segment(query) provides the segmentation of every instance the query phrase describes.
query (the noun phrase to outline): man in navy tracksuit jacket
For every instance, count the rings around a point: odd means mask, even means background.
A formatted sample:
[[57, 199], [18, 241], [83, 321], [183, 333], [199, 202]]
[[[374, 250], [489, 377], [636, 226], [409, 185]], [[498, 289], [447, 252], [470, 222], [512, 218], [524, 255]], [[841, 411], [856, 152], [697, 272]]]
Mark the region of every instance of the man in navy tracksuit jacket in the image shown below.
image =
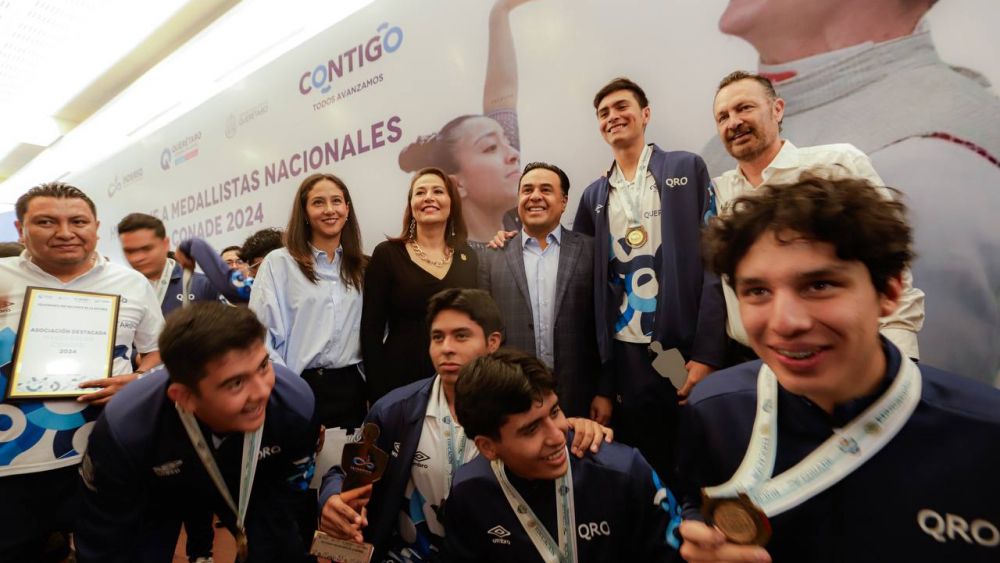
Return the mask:
[[[165, 226], [161, 220], [151, 215], [140, 213], [132, 213], [123, 218], [117, 225], [117, 230], [124, 254], [131, 267], [146, 276], [154, 286], [154, 291], [160, 292], [159, 284], [165, 268], [170, 268], [169, 281], [162, 297], [161, 309], [164, 316], [184, 305], [183, 269], [181, 264], [169, 258], [168, 254], [170, 242], [166, 235]], [[219, 299], [219, 293], [204, 274], [192, 272], [188, 297], [190, 301], [213, 301]]]
[[[359, 526], [343, 515], [347, 505], [355, 509], [354, 491], [342, 491], [344, 472], [337, 464], [324, 476], [319, 501], [321, 515], [320, 530], [339, 538], [359, 540], [360, 536], [375, 547], [373, 561], [385, 561], [387, 551], [413, 553], [430, 560], [437, 556], [443, 528], [435, 531], [426, 521], [437, 516], [426, 514], [424, 508], [412, 506], [414, 495], [407, 499], [407, 492], [414, 480], [415, 464], [446, 457], [442, 446], [424, 445], [425, 433], [430, 433], [431, 404], [440, 404], [440, 397], [432, 397], [432, 391], [437, 390], [453, 402], [452, 388], [462, 366], [476, 357], [496, 351], [502, 339], [503, 323], [499, 310], [489, 294], [481, 290], [449, 289], [434, 295], [428, 307], [431, 332], [430, 355], [439, 374], [394, 390], [380, 399], [369, 411], [364, 423], [375, 423], [381, 430], [375, 445], [390, 455], [383, 477], [373, 485], [369, 497], [363, 499], [367, 510], [367, 526]], [[603, 435], [593, 436], [596, 423], [573, 418], [572, 424], [577, 425], [578, 439], [573, 444], [575, 453], [587, 449], [595, 451]], [[400, 521], [406, 519], [416, 528], [417, 541], [404, 539], [400, 533]], [[471, 459], [477, 452], [470, 436], [463, 459]], [[436, 506], [442, 499], [432, 498], [425, 490], [421, 495]], [[454, 432], [462, 433], [461, 425]], [[440, 494], [447, 495], [447, 487]]]
[[557, 402], [554, 376], [538, 359], [513, 350], [503, 350], [467, 365], [457, 386], [456, 403], [459, 419], [470, 434], [474, 434], [481, 455], [458, 470], [444, 511], [447, 529], [444, 558], [451, 562], [531, 562], [543, 559], [497, 480], [495, 464], [514, 488], [555, 542], [559, 542], [558, 512], [566, 495], [557, 494], [558, 480], [571, 470], [576, 561], [582, 562], [629, 561], [657, 562], [678, 560], [673, 528], [681, 519], [675, 503], [672, 515], [660, 509], [658, 496], [673, 498], [638, 450], [621, 444], [607, 444], [596, 454], [588, 454], [582, 459], [569, 455], [565, 447], [572, 435]]
[[[604, 369], [614, 372], [618, 402], [613, 416], [617, 439], [639, 448], [657, 471], [663, 474], [670, 472], [678, 397], [685, 398], [696, 383], [723, 365], [725, 348], [725, 304], [718, 277], [704, 269], [700, 244], [700, 232], [704, 216], [711, 210], [711, 179], [702, 158], [692, 153], [677, 151], [666, 152], [645, 142], [644, 132], [651, 112], [643, 90], [630, 80], [619, 77], [600, 90], [593, 100], [602, 135], [616, 157], [606, 175], [585, 188], [572, 229], [594, 237], [595, 250], [594, 279], [598, 345]], [[688, 375], [686, 383], [678, 390], [652, 368], [654, 342], [666, 350], [677, 349], [683, 357]], [[643, 172], [639, 170], [647, 153], [648, 164]], [[644, 233], [630, 241], [630, 234]]]
[[[901, 203], [883, 200], [864, 180], [803, 179], [789, 186], [769, 186], [737, 203], [733, 216], [713, 220], [705, 237], [711, 266], [734, 282], [743, 322], [755, 352], [762, 358], [715, 374], [695, 389], [683, 419], [679, 462], [685, 521], [681, 526], [684, 558], [701, 561], [920, 562], [983, 562], [1000, 560], [1000, 447], [1000, 390], [924, 365], [917, 367], [878, 332], [878, 318], [894, 310], [902, 290], [901, 274], [912, 256], [910, 232]], [[737, 471], [751, 442], [761, 446], [774, 425], [776, 446], [772, 476], [799, 475], [804, 483], [825, 483], [811, 491], [808, 484], [787, 489], [788, 507], [769, 514], [773, 537], [763, 548], [728, 543], [721, 532], [700, 522], [701, 488], [727, 484]], [[760, 401], [758, 383], [767, 381], [771, 371], [777, 383], [774, 401]], [[757, 416], [763, 417], [776, 405], [777, 421], [751, 433]], [[741, 488], [767, 507], [771, 499], [753, 494], [759, 485]], [[840, 467], [850, 468], [843, 477], [822, 481]], [[802, 461], [812, 453], [817, 460], [834, 460], [828, 465]], [[828, 440], [832, 458], [821, 453]]]
[[199, 238], [192, 238], [179, 243], [178, 248], [185, 262], [189, 258], [203, 271], [211, 284], [231, 303], [237, 303], [244, 304], [248, 302], [252, 286], [253, 278], [247, 278], [239, 268], [230, 268], [210, 244]]
[[263, 342], [264, 329], [251, 311], [214, 302], [194, 304], [171, 315], [160, 338], [161, 353], [166, 366], [133, 383], [111, 401], [95, 425], [81, 469], [84, 485], [84, 500], [74, 536], [79, 562], [171, 562], [183, 517], [193, 506], [213, 511], [232, 532], [235, 528], [235, 515], [213, 483], [182, 424], [174, 402], [193, 414], [234, 500], [238, 503], [244, 432], [264, 426], [245, 525], [249, 542], [249, 561], [302, 561], [307, 556], [293, 514], [313, 472], [319, 425], [314, 418], [314, 400], [310, 389], [299, 377], [280, 366], [271, 366]]

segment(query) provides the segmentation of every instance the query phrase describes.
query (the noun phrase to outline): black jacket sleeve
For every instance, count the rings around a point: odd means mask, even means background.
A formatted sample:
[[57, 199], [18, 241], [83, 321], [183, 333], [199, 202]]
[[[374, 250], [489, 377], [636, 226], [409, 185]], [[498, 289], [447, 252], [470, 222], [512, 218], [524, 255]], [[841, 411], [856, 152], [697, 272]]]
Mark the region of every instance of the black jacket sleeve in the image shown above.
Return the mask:
[[139, 559], [137, 541], [147, 503], [145, 488], [132, 452], [127, 451], [117, 440], [103, 415], [97, 422], [89, 439], [88, 449], [81, 466], [83, 497], [74, 535], [78, 562], [129, 563]]
[[365, 370], [368, 397], [372, 402], [390, 390], [389, 376], [385, 362], [384, 341], [388, 318], [393, 280], [391, 258], [391, 249], [386, 242], [376, 247], [368, 264], [365, 276], [360, 340]]

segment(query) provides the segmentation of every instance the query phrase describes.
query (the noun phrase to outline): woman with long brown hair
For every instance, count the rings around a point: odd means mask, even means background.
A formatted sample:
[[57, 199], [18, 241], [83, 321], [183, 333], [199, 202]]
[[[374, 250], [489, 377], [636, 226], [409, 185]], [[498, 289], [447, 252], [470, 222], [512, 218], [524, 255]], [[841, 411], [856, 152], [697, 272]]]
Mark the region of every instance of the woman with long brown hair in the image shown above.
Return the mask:
[[361, 331], [361, 341], [369, 392], [369, 399], [373, 402], [392, 389], [431, 375], [435, 372], [428, 353], [429, 339], [426, 318], [427, 302], [435, 293], [448, 288], [476, 288], [477, 282], [478, 258], [466, 243], [467, 232], [462, 213], [462, 201], [451, 178], [438, 168], [422, 168], [413, 176], [404, 210], [402, 231], [399, 236], [382, 242], [374, 249], [366, 276]]
[[355, 428], [361, 424], [366, 412], [363, 374], [359, 368], [361, 357], [359, 335], [362, 307], [362, 294], [367, 260], [363, 253], [359, 225], [348, 188], [342, 180], [331, 174], [315, 174], [306, 178], [297, 190], [285, 236], [286, 246], [267, 255], [256, 276], [249, 305], [267, 328], [267, 343], [272, 358], [301, 374], [313, 390], [320, 422], [329, 427]]

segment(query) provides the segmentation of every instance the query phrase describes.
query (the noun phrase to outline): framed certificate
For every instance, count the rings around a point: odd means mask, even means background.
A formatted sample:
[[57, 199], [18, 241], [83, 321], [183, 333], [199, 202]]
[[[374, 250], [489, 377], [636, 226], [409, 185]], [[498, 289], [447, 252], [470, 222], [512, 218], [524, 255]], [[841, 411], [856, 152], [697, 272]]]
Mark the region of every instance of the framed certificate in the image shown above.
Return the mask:
[[78, 387], [83, 381], [111, 377], [120, 297], [116, 295], [36, 287], [28, 287], [26, 291], [6, 394], [7, 399], [73, 398], [89, 392]]

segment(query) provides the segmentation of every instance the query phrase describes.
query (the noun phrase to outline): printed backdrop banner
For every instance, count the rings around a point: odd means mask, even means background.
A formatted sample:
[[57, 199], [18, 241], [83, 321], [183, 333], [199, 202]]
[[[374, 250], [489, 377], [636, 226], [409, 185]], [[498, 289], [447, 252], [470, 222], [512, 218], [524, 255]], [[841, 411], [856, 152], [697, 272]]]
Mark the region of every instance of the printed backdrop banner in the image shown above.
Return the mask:
[[[259, 228], [286, 225], [296, 187], [312, 172], [335, 173], [349, 186], [367, 252], [387, 235], [398, 235], [412, 168], [437, 163], [456, 176], [472, 240], [485, 241], [500, 227], [502, 214], [515, 205], [518, 170], [527, 162], [542, 160], [562, 166], [573, 182], [564, 224], [570, 226], [582, 190], [611, 165], [611, 154], [598, 129], [591, 97], [613, 76], [629, 76], [645, 88], [653, 111], [646, 138], [666, 149], [699, 152], [715, 176], [734, 166], [716, 139], [711, 107], [717, 81], [733, 69], [756, 69], [760, 59], [794, 61], [768, 68], [787, 103], [783, 134], [799, 146], [849, 141], [870, 155], [885, 183], [900, 188], [913, 212], [919, 261], [913, 267], [916, 285], [927, 293], [927, 322], [919, 337], [924, 361], [990, 381], [1000, 373], [1000, 304], [1000, 241], [993, 216], [1000, 207], [1000, 100], [976, 69], [1000, 79], [996, 60], [976, 56], [996, 51], [996, 38], [982, 38], [991, 45], [966, 45], [967, 59], [956, 61], [953, 50], [939, 55], [931, 38], [960, 37], [966, 27], [1000, 19], [1000, 3], [964, 1], [979, 11], [976, 20], [935, 21], [934, 13], [955, 3], [941, 3], [919, 26], [911, 14], [886, 19], [878, 38], [916, 27], [912, 36], [825, 54], [806, 32], [841, 21], [818, 9], [800, 13], [775, 7], [782, 2], [615, 0], [425, 0], [379, 0], [291, 51], [206, 103], [105, 161], [66, 179], [93, 194], [102, 222], [101, 253], [122, 260], [113, 225], [128, 212], [143, 211], [162, 218], [174, 243], [196, 235], [218, 246], [237, 244]], [[953, 69], [941, 60], [988, 68]]]

